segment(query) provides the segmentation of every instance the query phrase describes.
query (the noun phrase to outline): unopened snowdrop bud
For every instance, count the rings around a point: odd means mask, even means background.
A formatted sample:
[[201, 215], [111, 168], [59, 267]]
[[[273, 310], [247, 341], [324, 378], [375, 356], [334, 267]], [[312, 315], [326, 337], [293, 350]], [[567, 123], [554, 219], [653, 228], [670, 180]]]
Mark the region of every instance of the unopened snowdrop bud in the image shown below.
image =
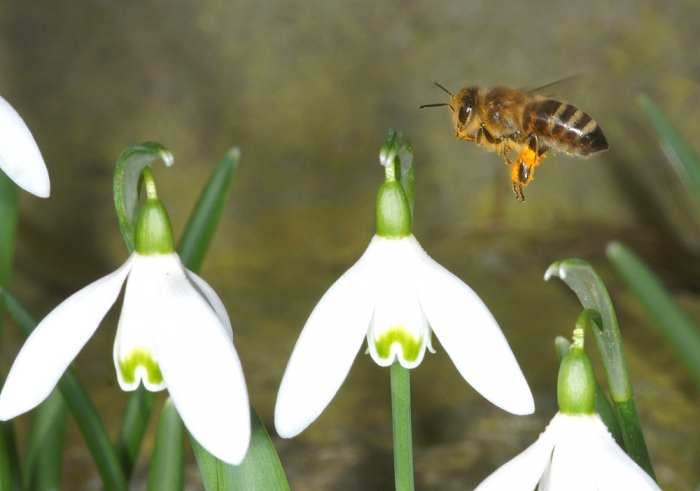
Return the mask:
[[387, 179], [380, 187], [377, 198], [375, 211], [376, 233], [377, 236], [389, 239], [400, 239], [411, 235], [412, 222], [409, 204], [402, 186], [394, 177], [394, 171], [393, 167], [386, 167]]
[[153, 255], [170, 254], [174, 252], [174, 244], [171, 224], [166, 210], [162, 202], [158, 199], [150, 168], [146, 167], [143, 172], [147, 198], [140, 212], [135, 232], [135, 248], [137, 253], [146, 256]]
[[570, 415], [590, 415], [595, 413], [596, 383], [592, 362], [583, 345], [584, 330], [578, 327], [574, 332], [574, 341], [569, 351], [564, 357], [560, 366], [558, 381], [558, 401], [561, 414]]

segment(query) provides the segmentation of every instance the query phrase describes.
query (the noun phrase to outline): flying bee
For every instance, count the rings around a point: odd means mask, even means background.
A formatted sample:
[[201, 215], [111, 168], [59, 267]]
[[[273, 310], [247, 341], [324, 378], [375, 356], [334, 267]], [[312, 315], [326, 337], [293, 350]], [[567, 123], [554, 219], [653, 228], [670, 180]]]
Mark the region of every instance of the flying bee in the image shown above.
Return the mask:
[[[435, 84], [452, 98], [452, 103], [441, 103], [424, 105], [419, 108], [446, 106], [453, 112], [453, 121], [457, 138], [474, 142], [478, 145], [504, 156], [506, 164], [511, 166], [512, 187], [517, 200], [524, 201], [523, 188], [534, 178], [534, 171], [550, 148], [571, 155], [585, 157], [608, 149], [608, 142], [600, 126], [586, 113], [572, 105], [548, 98], [559, 85], [561, 81], [533, 90], [514, 89], [500, 86], [484, 89], [475, 86], [465, 87], [456, 96], [435, 81]], [[514, 150], [519, 152], [514, 162], [510, 160], [509, 153]]]

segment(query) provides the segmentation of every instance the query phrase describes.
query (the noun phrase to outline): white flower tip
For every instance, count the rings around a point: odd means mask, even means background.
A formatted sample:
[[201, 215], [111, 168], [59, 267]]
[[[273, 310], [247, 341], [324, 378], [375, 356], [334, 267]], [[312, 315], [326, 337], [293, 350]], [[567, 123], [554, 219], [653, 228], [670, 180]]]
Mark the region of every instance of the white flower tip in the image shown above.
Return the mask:
[[0, 421], [7, 421], [15, 417], [17, 414], [9, 408], [8, 408], [4, 398], [0, 397]]
[[526, 395], [524, 394], [519, 397], [517, 401], [509, 407], [504, 407], [504, 409], [516, 415], [529, 415], [535, 413], [535, 407], [534, 400], [528, 389], [528, 394]]
[[308, 393], [303, 394], [304, 390], [297, 385], [297, 388], [290, 387], [290, 383], [285, 373], [278, 395], [275, 407], [274, 422], [276, 431], [281, 438], [292, 438], [296, 436], [306, 429], [321, 413], [328, 403], [320, 405], [314, 402]]
[[39, 149], [28, 128], [20, 116], [8, 102], [0, 97], [0, 167], [18, 186], [39, 197], [48, 197], [50, 193], [50, 183], [47, 169]]
[[7, 421], [16, 417], [32, 409], [42, 402], [43, 399], [38, 401], [30, 401], [29, 403], [20, 396], [19, 397], [14, 394], [12, 390], [6, 390], [7, 385], [0, 395], [0, 421]]
[[295, 437], [308, 427], [309, 423], [302, 421], [300, 417], [289, 410], [285, 410], [284, 404], [280, 404], [279, 399], [275, 409], [275, 416], [274, 420], [275, 424], [275, 428], [279, 436], [287, 439]]
[[468, 382], [489, 401], [500, 408], [515, 415], [528, 415], [534, 413], [535, 407], [533, 396], [525, 379], [513, 358], [512, 364], [501, 360], [501, 368], [491, 368], [492, 373], [488, 375], [483, 373], [476, 379], [473, 375]]

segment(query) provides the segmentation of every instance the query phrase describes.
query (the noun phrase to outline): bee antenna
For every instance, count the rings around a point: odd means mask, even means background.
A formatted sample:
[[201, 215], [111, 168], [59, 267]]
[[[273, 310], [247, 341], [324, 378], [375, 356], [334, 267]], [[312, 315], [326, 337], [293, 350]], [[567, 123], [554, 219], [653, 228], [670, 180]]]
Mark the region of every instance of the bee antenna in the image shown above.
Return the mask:
[[448, 90], [443, 86], [437, 82], [434, 82], [434, 84], [445, 92], [449, 95], [454, 99], [454, 95]]
[[452, 107], [450, 104], [446, 103], [434, 103], [436, 104], [431, 104], [423, 105], [419, 106], [419, 109], [422, 109], [428, 107], [432, 107], [449, 106], [451, 109]]

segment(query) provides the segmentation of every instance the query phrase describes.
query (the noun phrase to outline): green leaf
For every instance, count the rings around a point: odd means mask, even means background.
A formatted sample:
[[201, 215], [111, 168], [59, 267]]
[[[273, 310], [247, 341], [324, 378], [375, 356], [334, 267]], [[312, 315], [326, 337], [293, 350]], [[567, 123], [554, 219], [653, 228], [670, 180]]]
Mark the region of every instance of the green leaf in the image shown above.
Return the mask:
[[[70, 411], [77, 423], [90, 449], [106, 490], [111, 491], [127, 491], [127, 483], [121, 468], [116, 452], [110, 441], [106, 430], [87, 394], [70, 366], [59, 381], [58, 386]], [[29, 336], [36, 326], [36, 322], [15, 297], [3, 289], [2, 294], [8, 312], [25, 336]]]
[[125, 476], [130, 476], [136, 461], [142, 440], [148, 425], [149, 419], [154, 406], [157, 395], [156, 393], [147, 391], [143, 385], [140, 385], [131, 395], [128, 400], [124, 415], [123, 415], [118, 437], [115, 443], [115, 449], [123, 471]]
[[[616, 418], [615, 411], [610, 401], [597, 380], [596, 381], [596, 410], [619, 446], [624, 449], [625, 448], [624, 441], [619, 425]], [[571, 344], [566, 338], [559, 336], [555, 340], [555, 346], [559, 363], [570, 348]]]
[[673, 167], [700, 210], [700, 159], [691, 147], [648, 96], [640, 95], [636, 100], [641, 107], [657, 133], [662, 148]]
[[167, 167], [173, 164], [174, 159], [170, 151], [162, 145], [152, 142], [147, 142], [131, 146], [124, 150], [118, 159], [116, 167], [113, 186], [115, 207], [121, 231], [129, 254], [133, 253], [135, 246], [134, 234], [139, 212], [139, 196], [141, 173], [144, 167], [152, 165], [155, 161], [162, 160]]
[[54, 389], [45, 401], [39, 405], [32, 418], [24, 463], [24, 482], [27, 483], [27, 488], [32, 491], [52, 491], [60, 489], [61, 469], [67, 423], [68, 410], [59, 389]]
[[631, 250], [623, 244], [616, 242], [611, 242], [606, 249], [607, 256], [627, 286], [638, 299], [659, 330], [662, 335], [675, 352], [677, 356], [685, 365], [697, 386], [700, 387], [700, 331], [697, 326], [679, 307], [669, 292], [647, 264]]
[[238, 166], [240, 158], [240, 152], [238, 148], [232, 148], [221, 160], [203, 191], [189, 220], [178, 247], [178, 253], [183, 263], [189, 269], [196, 272], [199, 270], [220, 220], [230, 187], [232, 177]]
[[149, 473], [147, 491], [182, 491], [184, 484], [184, 431], [182, 421], [171, 399], [167, 398], [163, 407], [157, 432]]
[[[234, 173], [238, 165], [240, 154], [236, 148], [229, 151], [219, 163], [205, 187], [186, 227], [178, 249], [179, 254], [184, 266], [197, 273], [220, 219]], [[130, 396], [115, 445], [125, 475], [130, 476], [142, 442], [155, 401], [156, 394], [148, 392], [141, 384], [138, 389]], [[151, 151], [158, 152], [160, 147], [154, 147]], [[144, 159], [149, 154], [146, 147]], [[130, 150], [126, 149], [122, 156]], [[115, 185], [115, 201], [117, 191]], [[141, 155], [138, 151], [135, 155]]]
[[210, 454], [190, 435], [190, 439], [206, 491], [289, 491], [289, 486], [278, 456], [267, 431], [251, 406], [251, 442], [245, 458], [239, 466], [234, 466], [221, 462]]
[[[0, 287], [4, 288], [8, 286], [13, 265], [17, 231], [18, 215], [18, 190], [16, 185], [5, 173], [0, 170]], [[9, 422], [0, 422], [0, 491], [18, 491], [22, 489], [21, 474], [16, 446], [13, 423]], [[0, 301], [0, 326], [5, 310], [4, 302]]]
[[603, 325], [592, 329], [604, 369], [611, 397], [628, 455], [653, 478], [656, 479], [643, 436], [633, 400], [633, 393], [627, 365], [616, 316], [608, 293], [601, 279], [589, 263], [579, 259], [568, 259], [551, 264], [545, 274], [545, 281], [554, 276], [559, 277], [576, 293], [584, 308], [597, 310], [602, 318]]
[[22, 491], [23, 489], [19, 462], [13, 425], [10, 421], [0, 421], [0, 491]]
[[554, 276], [560, 277], [576, 293], [584, 308], [598, 310], [603, 320], [602, 329], [592, 329], [595, 341], [600, 352], [610, 389], [611, 399], [616, 400], [626, 400], [632, 397], [632, 390], [623, 347], [616, 317], [609, 295], [602, 281], [590, 264], [580, 259], [568, 259], [551, 264], [545, 274], [545, 281]]
[[8, 286], [14, 261], [14, 254], [16, 241], [18, 217], [18, 190], [14, 182], [9, 179], [5, 173], [0, 170], [0, 285], [4, 288]]

